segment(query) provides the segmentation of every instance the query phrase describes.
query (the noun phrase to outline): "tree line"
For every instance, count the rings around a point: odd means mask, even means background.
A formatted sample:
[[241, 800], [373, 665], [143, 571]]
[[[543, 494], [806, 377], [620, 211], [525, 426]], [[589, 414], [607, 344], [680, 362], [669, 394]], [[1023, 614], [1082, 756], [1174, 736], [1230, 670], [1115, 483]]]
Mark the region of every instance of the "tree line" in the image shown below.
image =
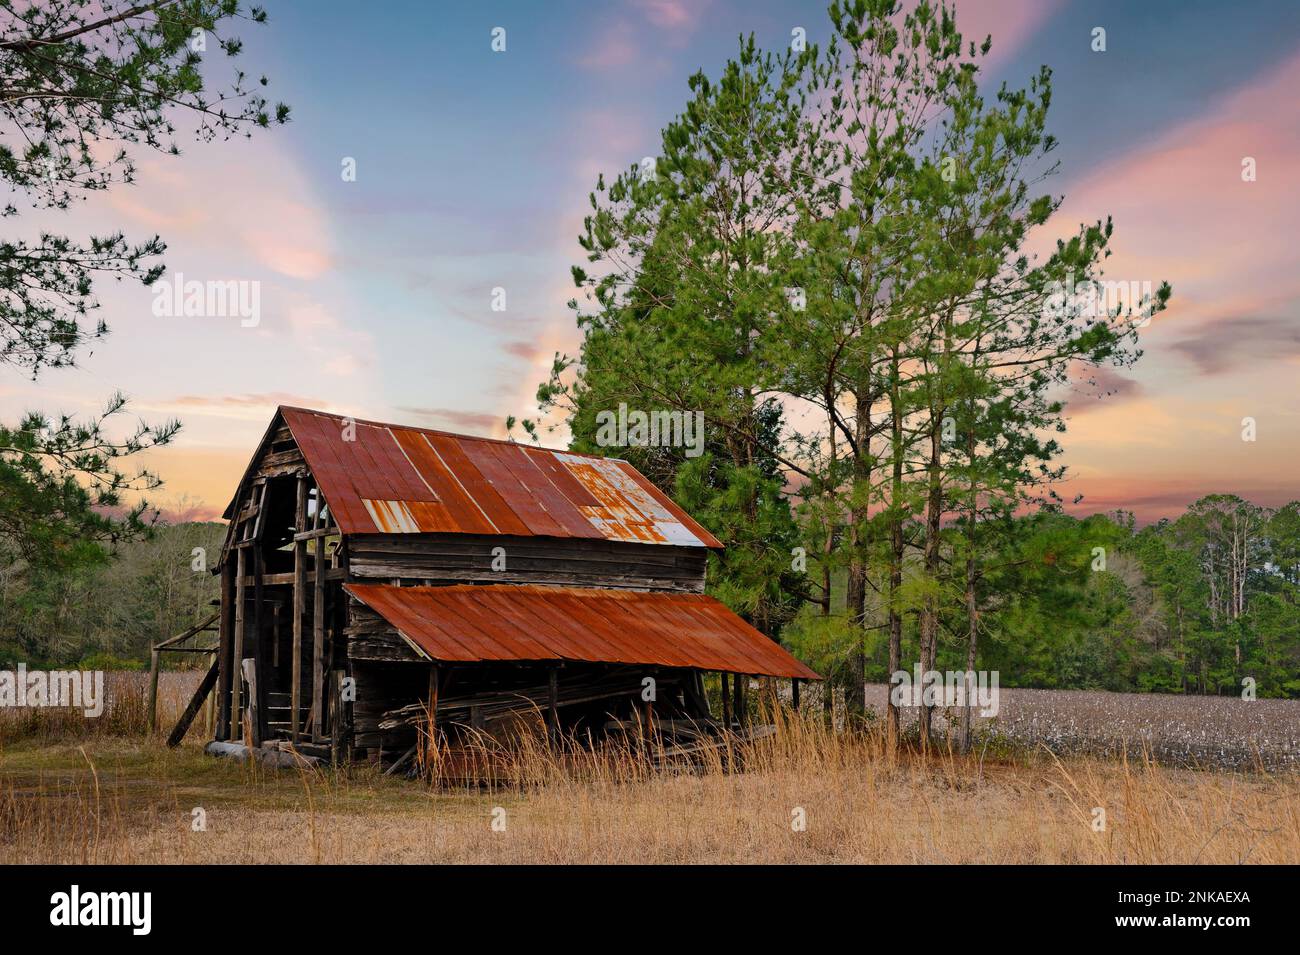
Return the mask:
[[[1192, 504], [1182, 515], [1138, 528], [1131, 513], [1098, 514], [1082, 519], [1058, 512], [1014, 516], [998, 535], [999, 545], [985, 556], [986, 577], [980, 597], [982, 638], [974, 668], [999, 672], [1001, 685], [1064, 689], [1239, 695], [1248, 690], [1261, 697], [1300, 697], [1300, 588], [1296, 551], [1300, 541], [1300, 501], [1275, 509], [1262, 508], [1233, 495], [1210, 495]], [[823, 617], [805, 610], [786, 627], [782, 640], [826, 675], [842, 676], [853, 637], [842, 614]], [[955, 604], [944, 618], [936, 668], [961, 671], [972, 664], [962, 637], [966, 619]], [[887, 649], [878, 632], [862, 633], [868, 682], [887, 682], [889, 675]], [[1217, 595], [1238, 579], [1240, 610], [1235, 617], [1217, 604]], [[903, 659], [917, 660], [918, 640], [913, 627], [904, 636]], [[1236, 552], [1245, 561], [1234, 571], [1227, 560]], [[844, 580], [834, 580], [837, 597]]]
[[151, 647], [215, 613], [219, 586], [208, 565], [219, 554], [226, 527], [217, 522], [186, 522], [173, 525], [158, 524], [140, 538], [119, 543], [109, 558], [35, 570], [20, 559], [0, 559], [0, 667], [8, 668], [21, 661], [34, 668], [82, 663], [95, 668], [133, 667], [148, 662]]

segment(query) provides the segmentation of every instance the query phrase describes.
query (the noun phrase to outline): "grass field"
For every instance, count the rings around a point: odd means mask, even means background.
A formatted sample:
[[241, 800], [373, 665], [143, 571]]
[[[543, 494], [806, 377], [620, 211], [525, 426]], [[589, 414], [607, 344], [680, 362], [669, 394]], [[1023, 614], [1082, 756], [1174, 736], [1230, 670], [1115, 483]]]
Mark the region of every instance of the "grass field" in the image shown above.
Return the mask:
[[[877, 735], [850, 737], [829, 733], [812, 719], [791, 724], [747, 753], [747, 771], [736, 775], [715, 759], [695, 773], [655, 773], [624, 753], [564, 766], [540, 750], [522, 757], [517, 784], [487, 789], [433, 789], [422, 783], [381, 777], [374, 769], [284, 771], [207, 757], [196, 738], [174, 751], [139, 732], [143, 712], [127, 679], [116, 694], [125, 716], [78, 736], [69, 722], [0, 734], [0, 856], [11, 862], [293, 862], [630, 863], [765, 862], [1300, 863], [1300, 775], [1289, 769], [1180, 769], [1129, 756], [1055, 755], [1042, 745], [1014, 744], [992, 735], [972, 757], [905, 751], [891, 759]], [[163, 694], [165, 727], [185, 693]]]

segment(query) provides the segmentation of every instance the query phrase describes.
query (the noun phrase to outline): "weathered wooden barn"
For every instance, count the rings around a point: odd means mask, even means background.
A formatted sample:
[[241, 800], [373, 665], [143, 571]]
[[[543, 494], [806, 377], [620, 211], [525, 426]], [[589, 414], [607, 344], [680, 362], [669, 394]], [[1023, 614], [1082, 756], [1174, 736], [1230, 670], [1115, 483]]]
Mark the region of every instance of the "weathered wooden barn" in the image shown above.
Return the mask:
[[[387, 762], [411, 750], [428, 714], [451, 744], [469, 732], [501, 735], [521, 731], [530, 718], [554, 734], [592, 740], [633, 721], [667, 725], [730, 724], [751, 674], [805, 680], [818, 675], [704, 592], [707, 553], [721, 544], [635, 469], [622, 461], [285, 407], [278, 409], [225, 514], [230, 523], [220, 559], [221, 601], [216, 740], [279, 745], [342, 761], [365, 758]], [[711, 713], [702, 675], [723, 673], [721, 704]]]

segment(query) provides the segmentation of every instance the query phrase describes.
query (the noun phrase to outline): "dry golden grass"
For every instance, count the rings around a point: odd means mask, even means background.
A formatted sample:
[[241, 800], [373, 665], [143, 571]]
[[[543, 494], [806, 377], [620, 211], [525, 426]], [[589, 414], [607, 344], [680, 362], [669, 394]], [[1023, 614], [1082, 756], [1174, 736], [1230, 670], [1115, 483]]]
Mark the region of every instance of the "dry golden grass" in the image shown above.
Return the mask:
[[[1167, 769], [1146, 761], [1058, 760], [1049, 753], [959, 756], [905, 752], [891, 759], [878, 736], [833, 735], [814, 722], [797, 722], [745, 751], [746, 772], [727, 773], [721, 758], [708, 761], [697, 773], [654, 771], [629, 751], [557, 760], [541, 745], [524, 748], [493, 787], [471, 790], [441, 788], [381, 777], [372, 769], [282, 771], [209, 758], [195, 742], [170, 752], [154, 740], [99, 738], [63, 745], [18, 744], [0, 750], [0, 856], [15, 862], [144, 862], [753, 863], [878, 862], [912, 863], [1300, 863], [1300, 776], [1232, 773]], [[1093, 807], [1106, 809], [1106, 830], [1093, 831]], [[206, 831], [192, 831], [195, 807], [206, 813]], [[800, 809], [807, 825], [801, 832], [792, 823]]]
[[[0, 746], [25, 741], [59, 742], [107, 737], [144, 735], [147, 731], [148, 715], [147, 701], [149, 673], [140, 671], [110, 671], [104, 674], [104, 707], [100, 716], [87, 717], [82, 710], [70, 708], [28, 707], [0, 707]], [[198, 670], [161, 671], [158, 688], [156, 732], [165, 736], [184, 710], [202, 676]], [[206, 711], [195, 722], [200, 728], [205, 723]]]

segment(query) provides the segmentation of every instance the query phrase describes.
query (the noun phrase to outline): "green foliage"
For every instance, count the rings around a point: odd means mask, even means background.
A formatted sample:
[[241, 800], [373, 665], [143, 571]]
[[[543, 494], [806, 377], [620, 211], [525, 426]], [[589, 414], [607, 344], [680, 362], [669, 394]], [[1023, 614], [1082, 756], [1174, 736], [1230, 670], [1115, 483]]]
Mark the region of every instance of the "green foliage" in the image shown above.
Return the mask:
[[0, 553], [0, 664], [64, 665], [87, 658], [128, 661], [124, 666], [147, 660], [151, 645], [176, 634], [211, 614], [218, 591], [217, 579], [206, 570], [196, 570], [195, 548], [201, 548], [207, 565], [219, 553], [225, 527], [216, 523], [186, 523], [160, 526], [146, 539], [118, 543], [111, 561], [98, 544], [99, 559], [54, 568], [47, 566], [35, 573], [22, 559]]
[[[1014, 517], [997, 537], [998, 548], [983, 554], [986, 575], [977, 669], [999, 670], [1001, 685], [1067, 689], [1240, 695], [1243, 677], [1253, 678], [1258, 696], [1300, 698], [1300, 590], [1288, 571], [1277, 569], [1297, 544], [1294, 502], [1274, 512], [1264, 525], [1270, 535], [1258, 552], [1254, 589], [1247, 592], [1246, 611], [1239, 620], [1213, 623], [1208, 602], [1210, 590], [1197, 542], [1178, 533], [1179, 521], [1163, 521], [1138, 530], [1127, 515], [1095, 515], [1081, 520], [1057, 512]], [[825, 673], [842, 664], [852, 637], [843, 613], [825, 617], [808, 606], [784, 632], [789, 647]], [[941, 595], [948, 607], [936, 668], [965, 669], [964, 620], [954, 595]], [[903, 589], [909, 616], [904, 642], [905, 659], [915, 659], [917, 640], [915, 613], [923, 602], [914, 553]], [[867, 633], [867, 679], [881, 682], [889, 677], [878, 629]], [[1189, 507], [1193, 515], [1221, 496], [1212, 496]], [[950, 533], [948, 540], [960, 549], [961, 537]], [[1234, 657], [1238, 643], [1243, 654], [1239, 666]], [[1104, 550], [1104, 566], [1095, 549]]]
[[[0, 74], [4, 109], [0, 121], [0, 175], [11, 195], [48, 214], [68, 209], [74, 200], [135, 179], [129, 145], [178, 155], [177, 124], [188, 124], [199, 142], [288, 121], [288, 106], [269, 104], [259, 91], [268, 81], [235, 70], [229, 87], [211, 90], [205, 54], [237, 57], [243, 45], [226, 31], [234, 21], [266, 22], [266, 11], [231, 0], [165, 0], [146, 4], [123, 0], [44, 0], [36, 4], [0, 0]], [[120, 424], [128, 404], [121, 394], [112, 396], [101, 413], [84, 418], [30, 412], [15, 424], [0, 424], [0, 556], [32, 576], [25, 598], [43, 606], [40, 594], [101, 566], [112, 544], [145, 534], [153, 518], [141, 494], [160, 486], [158, 477], [147, 471], [126, 472], [124, 459], [170, 442], [180, 428], [178, 422]], [[96, 280], [131, 278], [149, 285], [161, 275], [164, 244], [157, 235], [133, 244], [120, 233], [78, 241], [42, 228], [37, 239], [0, 240], [0, 366], [33, 376], [74, 364], [80, 350], [107, 333], [93, 290]], [[19, 207], [10, 201], [0, 215], [18, 217]]]
[[[176, 0], [140, 5], [129, 0], [43, 0], [39, 3], [4, 3], [0, 37], [0, 66], [6, 107], [0, 127], [0, 177], [39, 209], [66, 210], [78, 195], [134, 181], [136, 167], [124, 146], [135, 145], [176, 154], [177, 117], [188, 117], [199, 141], [225, 137], [288, 120], [288, 106], [270, 104], [255, 90], [267, 84], [264, 76], [253, 83], [238, 69], [229, 88], [211, 92], [204, 83], [204, 51], [237, 56], [242, 44], [223, 30], [237, 19], [265, 22], [265, 11], [229, 0]], [[97, 307], [91, 291], [95, 275], [131, 276], [149, 285], [163, 273], [155, 257], [166, 248], [157, 236], [133, 246], [121, 234], [91, 238], [84, 245], [44, 231], [36, 242], [13, 240], [0, 243], [0, 361], [32, 371], [71, 364], [79, 348], [108, 331], [101, 321], [87, 327], [83, 320]], [[15, 217], [19, 209], [10, 203], [2, 214]]]
[[123, 659], [110, 653], [102, 652], [95, 652], [83, 657], [73, 665], [75, 669], [86, 671], [137, 671], [142, 669], [146, 666], [143, 661]]
[[[1128, 515], [1077, 520], [1061, 514], [1063, 387], [1094, 369], [1138, 360], [1138, 329], [1170, 301], [1167, 283], [1139, 302], [1097, 300], [1114, 227], [1108, 217], [1066, 226], [1044, 256], [1026, 252], [1031, 235], [1048, 224], [1063, 202], [1040, 185], [1056, 171], [1048, 125], [1052, 72], [1045, 66], [1022, 87], [981, 88], [981, 62], [991, 43], [964, 40], [948, 3], [832, 2], [828, 48], [772, 54], [746, 39], [715, 80], [697, 73], [684, 112], [666, 127], [652, 176], [639, 166], [595, 187], [580, 243], [587, 261], [571, 273], [586, 302], [573, 301], [584, 343], [577, 359], [559, 356], [537, 395], [542, 411], [563, 413], [577, 449], [599, 451], [597, 420], [619, 406], [703, 413], [709, 432], [703, 457], [663, 448], [619, 449], [729, 545], [710, 565], [712, 590], [774, 636], [801, 601], [807, 604], [782, 635], [792, 647], [849, 687], [913, 658], [961, 669], [972, 652], [1007, 685], [1227, 693], [1252, 674], [1264, 693], [1290, 692], [1296, 648], [1291, 629], [1300, 564], [1295, 507], [1271, 514], [1228, 495], [1206, 497], [1174, 525], [1137, 531]], [[791, 574], [794, 548], [801, 548], [807, 566]]]

